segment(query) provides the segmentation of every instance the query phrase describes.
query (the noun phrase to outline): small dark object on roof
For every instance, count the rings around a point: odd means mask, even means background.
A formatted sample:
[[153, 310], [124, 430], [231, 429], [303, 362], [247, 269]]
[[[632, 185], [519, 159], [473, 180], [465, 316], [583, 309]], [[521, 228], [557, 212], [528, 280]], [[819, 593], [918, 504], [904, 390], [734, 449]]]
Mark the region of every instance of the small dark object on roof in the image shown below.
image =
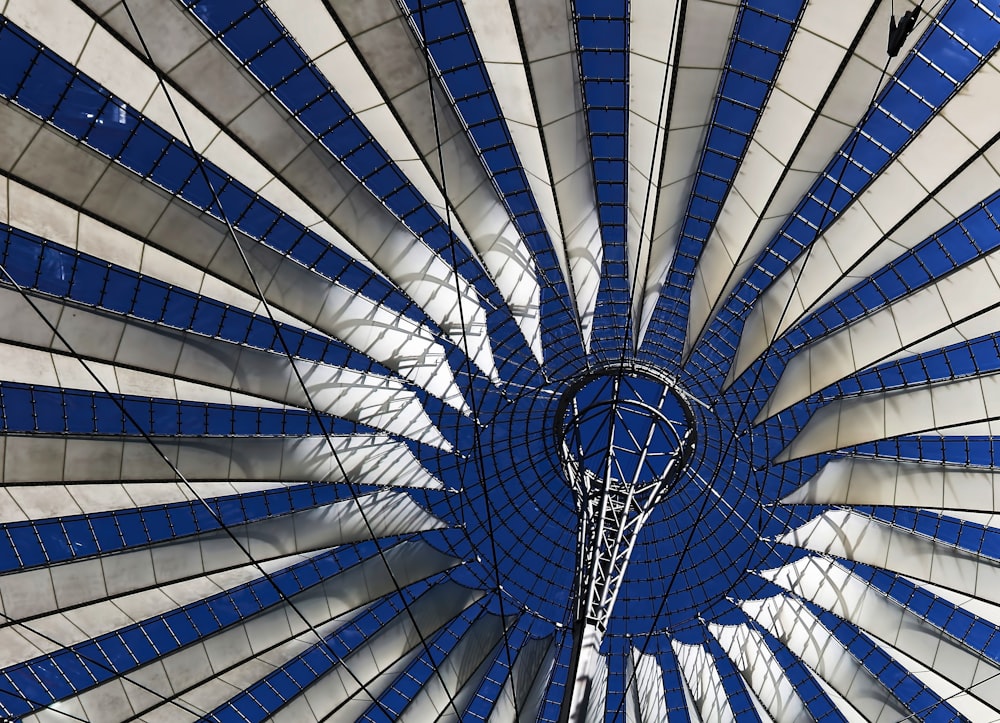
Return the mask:
[[915, 8], [905, 12], [902, 16], [898, 24], [898, 26], [894, 15], [890, 18], [890, 24], [887, 51], [889, 57], [896, 57], [900, 51], [906, 39], [915, 26], [917, 18], [919, 14], [919, 8]]

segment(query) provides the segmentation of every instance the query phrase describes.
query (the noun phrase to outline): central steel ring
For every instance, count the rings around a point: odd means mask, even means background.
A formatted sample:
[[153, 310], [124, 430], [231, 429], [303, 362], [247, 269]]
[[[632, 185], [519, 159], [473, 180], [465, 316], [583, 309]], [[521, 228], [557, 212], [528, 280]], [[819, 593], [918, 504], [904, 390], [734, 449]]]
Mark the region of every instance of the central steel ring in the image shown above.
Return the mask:
[[689, 399], [673, 379], [649, 369], [631, 366], [606, 369], [582, 377], [563, 394], [557, 412], [557, 444], [564, 470], [576, 495], [585, 494], [595, 484], [638, 494], [654, 485], [659, 489], [659, 501], [683, 472], [696, 445], [695, 416]]

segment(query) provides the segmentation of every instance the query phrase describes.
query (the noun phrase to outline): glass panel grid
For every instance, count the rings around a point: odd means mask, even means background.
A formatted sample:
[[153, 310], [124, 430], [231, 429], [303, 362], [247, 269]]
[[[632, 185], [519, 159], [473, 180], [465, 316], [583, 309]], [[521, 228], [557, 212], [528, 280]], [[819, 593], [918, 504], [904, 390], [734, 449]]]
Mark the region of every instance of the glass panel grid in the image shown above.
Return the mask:
[[[673, 265], [666, 279], [646, 345], [659, 356], [669, 359], [678, 356], [686, 333], [686, 323], [676, 324], [674, 318], [686, 319], [686, 298], [700, 253], [714, 226], [767, 100], [805, 4], [800, 2], [782, 3], [776, 9], [763, 2], [746, 2], [739, 7], [728, 58], [723, 68], [711, 121], [707, 129], [704, 150], [694, 182]], [[665, 319], [674, 331], [659, 327], [658, 319]]]
[[631, 345], [626, 342], [631, 311], [627, 243], [627, 128], [629, 17], [627, 1], [600, 3], [589, 0], [579, 0], [573, 3], [573, 10], [584, 112], [590, 144], [595, 192], [603, 246], [603, 266], [594, 319], [591, 345], [596, 355], [611, 358], [621, 357]]
[[361, 287], [374, 301], [424, 320], [409, 300], [368, 270], [207, 161], [201, 161], [224, 209], [218, 209], [199, 169], [195, 153], [42, 46], [4, 17], [0, 29], [0, 52], [15, 61], [0, 68], [0, 95], [56, 125], [63, 131], [197, 207], [220, 219], [224, 216], [239, 230], [333, 280], [349, 272], [353, 281], [359, 274], [368, 279]]
[[[307, 560], [295, 563], [267, 577], [262, 577], [178, 608], [168, 614], [158, 615], [67, 648], [57, 653], [41, 656], [5, 670], [0, 678], [0, 686], [21, 693], [30, 692], [33, 703], [44, 703], [75, 695], [116, 677], [127, 676], [142, 666], [194, 642], [236, 625], [282, 602], [284, 596], [293, 596], [330, 579], [360, 558], [355, 547], [326, 552]], [[0, 691], [0, 704], [8, 715], [18, 716], [29, 713], [35, 706]], [[327, 647], [316, 645], [314, 651], [329, 662], [332, 656]], [[32, 684], [36, 681], [44, 681], [44, 690]]]
[[[1000, 21], [986, 17], [976, 2], [952, 0], [941, 11], [938, 18], [916, 43], [914, 52], [903, 63], [895, 76], [887, 79], [872, 112], [845, 142], [838, 155], [753, 266], [718, 316], [709, 333], [728, 339], [736, 339], [749, 308], [762, 290], [796, 258], [836, 217], [905, 146], [933, 115], [972, 75], [984, 56], [1000, 41]], [[955, 35], [947, 28], [949, 23], [974, 24], [978, 27], [974, 45], [955, 42]], [[955, 66], [956, 79], [950, 79], [934, 68], [942, 62]], [[690, 362], [700, 371], [709, 369], [696, 356]], [[774, 347], [786, 355], [791, 347], [780, 342]], [[905, 119], [909, 131], [905, 130], [901, 119]]]

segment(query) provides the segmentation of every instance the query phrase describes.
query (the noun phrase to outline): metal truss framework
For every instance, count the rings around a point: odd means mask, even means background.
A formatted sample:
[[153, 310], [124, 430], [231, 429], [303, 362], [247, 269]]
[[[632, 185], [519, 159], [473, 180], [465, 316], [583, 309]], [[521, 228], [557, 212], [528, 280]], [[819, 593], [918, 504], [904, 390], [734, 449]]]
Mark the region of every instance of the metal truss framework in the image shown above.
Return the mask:
[[602, 662], [600, 650], [638, 535], [657, 505], [663, 503], [683, 474], [695, 451], [697, 436], [693, 411], [673, 380], [631, 366], [588, 376], [567, 391], [560, 407], [558, 434], [562, 464], [576, 501], [578, 515], [573, 646], [569, 664], [569, 682], [563, 700], [561, 721], [584, 721], [594, 696], [592, 689]]

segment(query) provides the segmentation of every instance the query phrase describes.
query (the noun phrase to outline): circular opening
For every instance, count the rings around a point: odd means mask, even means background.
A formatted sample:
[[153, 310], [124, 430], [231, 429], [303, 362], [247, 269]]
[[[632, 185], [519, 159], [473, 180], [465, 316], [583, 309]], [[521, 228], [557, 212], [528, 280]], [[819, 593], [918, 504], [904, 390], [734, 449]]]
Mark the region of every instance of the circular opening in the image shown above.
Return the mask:
[[589, 495], [597, 486], [631, 495], [640, 502], [657, 503], [666, 495], [689, 461], [696, 444], [694, 416], [690, 404], [674, 380], [642, 369], [623, 368], [603, 371], [586, 377], [568, 390], [560, 404], [557, 433], [561, 458], [569, 483], [577, 495]]

